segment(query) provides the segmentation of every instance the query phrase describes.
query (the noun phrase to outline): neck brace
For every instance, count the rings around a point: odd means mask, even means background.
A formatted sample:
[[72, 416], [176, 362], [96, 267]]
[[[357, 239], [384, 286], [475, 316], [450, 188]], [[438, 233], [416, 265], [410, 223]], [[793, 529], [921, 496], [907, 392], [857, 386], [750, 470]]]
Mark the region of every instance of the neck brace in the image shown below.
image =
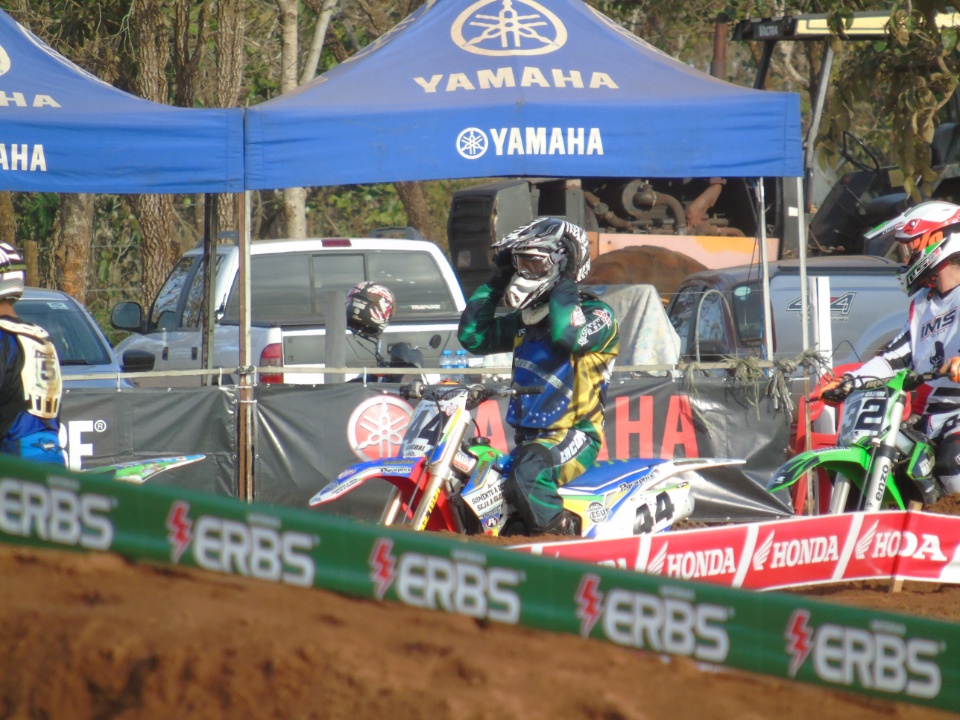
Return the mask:
[[524, 308], [521, 312], [521, 317], [524, 324], [529, 326], [536, 325], [549, 315], [549, 302], [545, 302], [535, 307]]

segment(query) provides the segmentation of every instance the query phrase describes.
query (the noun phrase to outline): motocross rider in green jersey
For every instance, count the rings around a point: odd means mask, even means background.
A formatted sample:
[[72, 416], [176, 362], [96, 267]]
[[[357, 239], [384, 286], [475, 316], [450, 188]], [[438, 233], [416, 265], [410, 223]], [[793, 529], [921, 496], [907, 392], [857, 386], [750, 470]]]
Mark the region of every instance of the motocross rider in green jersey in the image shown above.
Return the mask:
[[[513, 352], [513, 384], [542, 387], [542, 393], [511, 398], [506, 420], [516, 430], [512, 466], [503, 493], [518, 514], [506, 524], [501, 534], [580, 534], [575, 516], [563, 510], [558, 488], [581, 474], [592, 464], [602, 447], [605, 396], [619, 347], [618, 327], [611, 308], [592, 294], [581, 291], [577, 285], [590, 271], [589, 245], [585, 231], [572, 223], [547, 217], [514, 231], [493, 245], [495, 271], [490, 280], [473, 293], [461, 318], [458, 336], [463, 347], [477, 354]], [[501, 298], [513, 312], [498, 316], [495, 311]]]

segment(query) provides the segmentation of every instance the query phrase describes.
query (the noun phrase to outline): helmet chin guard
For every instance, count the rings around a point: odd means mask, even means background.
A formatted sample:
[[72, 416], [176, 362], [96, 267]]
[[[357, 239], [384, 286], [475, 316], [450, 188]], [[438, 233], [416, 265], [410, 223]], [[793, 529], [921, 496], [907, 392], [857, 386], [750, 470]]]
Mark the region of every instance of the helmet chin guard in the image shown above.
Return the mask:
[[505, 292], [505, 301], [508, 306], [518, 310], [530, 307], [539, 300], [545, 300], [549, 297], [549, 293], [555, 285], [559, 277], [559, 267], [554, 263], [545, 275], [536, 279], [525, 278], [518, 273], [514, 275]]

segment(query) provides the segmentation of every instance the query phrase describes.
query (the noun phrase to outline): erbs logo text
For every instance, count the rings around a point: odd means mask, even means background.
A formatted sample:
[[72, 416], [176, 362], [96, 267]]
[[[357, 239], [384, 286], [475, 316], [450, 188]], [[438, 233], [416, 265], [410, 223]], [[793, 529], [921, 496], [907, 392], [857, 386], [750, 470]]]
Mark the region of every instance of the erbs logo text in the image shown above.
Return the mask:
[[604, 593], [599, 588], [601, 578], [592, 574], [583, 576], [575, 597], [581, 622], [581, 634], [586, 638], [597, 624], [607, 639], [620, 645], [691, 657], [708, 662], [723, 663], [730, 651], [730, 640], [725, 624], [732, 616], [732, 609], [723, 606], [693, 602], [693, 594], [689, 591], [664, 587], [662, 592], [676, 597], [666, 597], [615, 588]]
[[196, 521], [189, 517], [190, 504], [178, 500], [171, 507], [166, 523], [171, 550], [171, 560], [176, 564], [188, 549], [192, 550], [191, 557], [198, 566], [204, 569], [229, 574], [234, 573], [259, 579], [307, 587], [313, 585], [315, 570], [313, 558], [309, 554], [319, 541], [316, 537], [301, 532], [280, 530], [281, 520], [267, 514], [251, 513], [244, 522], [202, 514]]
[[876, 620], [870, 630], [827, 623], [814, 628], [809, 626], [810, 612], [806, 610], [795, 610], [785, 630], [786, 651], [791, 657], [788, 673], [795, 678], [809, 657], [812, 672], [822, 681], [848, 686], [858, 685], [864, 688], [895, 694], [902, 694], [919, 698], [934, 698], [941, 692], [942, 672], [936, 661], [944, 648], [941, 642], [933, 639], [905, 637], [905, 629], [897, 623]]
[[97, 494], [80, 492], [80, 484], [73, 479], [51, 478], [49, 486], [4, 477], [0, 482], [0, 533], [27, 538], [35, 537], [44, 541], [90, 549], [105, 550], [110, 548], [115, 530], [108, 515], [114, 502], [111, 498]]
[[374, 546], [369, 562], [376, 597], [381, 600], [392, 586], [399, 600], [414, 607], [451, 612], [513, 624], [519, 623], [521, 602], [514, 588], [522, 582], [522, 574], [515, 569], [496, 567], [484, 567], [485, 555], [468, 551], [455, 551], [452, 559], [410, 552], [393, 555], [393, 541], [381, 538]]

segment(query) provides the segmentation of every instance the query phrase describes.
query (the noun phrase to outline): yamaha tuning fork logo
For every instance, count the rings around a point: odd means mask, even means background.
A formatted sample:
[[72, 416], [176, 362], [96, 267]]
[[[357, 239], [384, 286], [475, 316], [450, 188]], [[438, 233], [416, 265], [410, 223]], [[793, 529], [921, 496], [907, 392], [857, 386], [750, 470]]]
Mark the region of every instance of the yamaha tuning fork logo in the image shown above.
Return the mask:
[[566, 29], [557, 16], [548, 10], [545, 6], [531, 0], [479, 0], [458, 16], [451, 29], [451, 36], [455, 44], [467, 52], [488, 56], [515, 56], [548, 54], [562, 47], [567, 39]]
[[10, 70], [11, 64], [9, 56], [5, 50], [1, 45], [0, 48], [0, 77], [6, 73]]

